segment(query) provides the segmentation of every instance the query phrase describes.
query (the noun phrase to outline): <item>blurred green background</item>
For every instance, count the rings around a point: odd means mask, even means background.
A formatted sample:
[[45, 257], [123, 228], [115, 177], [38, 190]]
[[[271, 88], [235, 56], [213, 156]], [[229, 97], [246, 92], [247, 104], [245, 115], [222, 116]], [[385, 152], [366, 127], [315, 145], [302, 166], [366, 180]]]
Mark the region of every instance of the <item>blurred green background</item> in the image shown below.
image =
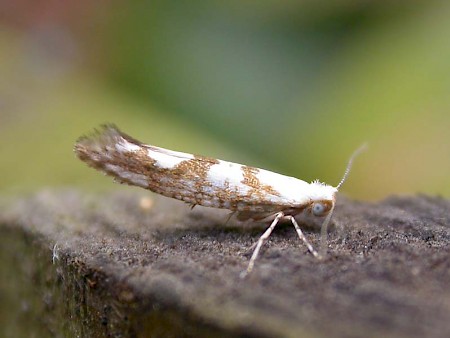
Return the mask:
[[121, 129], [144, 142], [177, 150], [200, 154], [265, 168], [309, 181], [317, 178], [335, 186], [340, 179], [350, 154], [365, 141], [369, 143], [369, 150], [358, 158], [342, 191], [353, 198], [376, 200], [391, 194], [408, 194], [420, 192], [450, 197], [450, 1], [390, 1], [376, 2], [345, 0], [337, 2], [280, 0], [241, 1], [150, 1], [134, 2], [112, 1], [44, 1], [3, 0], [0, 7], [0, 192], [19, 193], [49, 186], [74, 186], [92, 189], [118, 189], [111, 180], [88, 168], [73, 156], [72, 147], [78, 137], [104, 122], [115, 122]]

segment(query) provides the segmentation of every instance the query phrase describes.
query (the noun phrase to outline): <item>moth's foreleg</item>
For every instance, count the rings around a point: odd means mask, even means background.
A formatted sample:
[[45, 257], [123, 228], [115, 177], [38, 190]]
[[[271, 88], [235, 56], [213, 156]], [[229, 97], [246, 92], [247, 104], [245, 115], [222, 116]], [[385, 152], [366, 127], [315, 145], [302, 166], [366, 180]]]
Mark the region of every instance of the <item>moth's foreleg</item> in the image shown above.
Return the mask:
[[280, 219], [284, 217], [284, 214], [281, 212], [276, 215], [276, 216], [267, 230], [264, 232], [256, 243], [256, 247], [250, 259], [249, 264], [246, 270], [241, 273], [241, 278], [243, 278], [251, 272], [253, 268], [258, 255], [262, 245], [267, 238], [268, 238], [279, 221]]
[[289, 219], [292, 223], [293, 224], [300, 239], [304, 242], [308, 249], [314, 257], [319, 258], [321, 258], [321, 255], [316, 251], [303, 233], [299, 226], [294, 217], [289, 215], [290, 216], [286, 216], [286, 219]]

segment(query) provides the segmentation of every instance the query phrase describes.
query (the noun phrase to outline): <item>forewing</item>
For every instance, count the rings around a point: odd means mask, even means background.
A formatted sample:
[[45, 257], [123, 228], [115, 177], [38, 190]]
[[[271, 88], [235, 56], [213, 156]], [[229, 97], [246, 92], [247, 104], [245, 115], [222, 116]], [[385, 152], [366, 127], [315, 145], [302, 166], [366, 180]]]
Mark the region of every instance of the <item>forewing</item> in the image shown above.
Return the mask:
[[[249, 212], [253, 216], [259, 213], [264, 214], [269, 214], [303, 204], [303, 200], [293, 197], [291, 192], [295, 184], [302, 186], [302, 181], [263, 170], [221, 160], [179, 152], [169, 150], [144, 144], [119, 131], [115, 126], [108, 125], [90, 136], [81, 138], [75, 145], [75, 151], [79, 158], [93, 167], [113, 176], [118, 182], [139, 186], [163, 195], [181, 200], [191, 204], [228, 209], [241, 212]], [[271, 181], [279, 185], [271, 185]]]

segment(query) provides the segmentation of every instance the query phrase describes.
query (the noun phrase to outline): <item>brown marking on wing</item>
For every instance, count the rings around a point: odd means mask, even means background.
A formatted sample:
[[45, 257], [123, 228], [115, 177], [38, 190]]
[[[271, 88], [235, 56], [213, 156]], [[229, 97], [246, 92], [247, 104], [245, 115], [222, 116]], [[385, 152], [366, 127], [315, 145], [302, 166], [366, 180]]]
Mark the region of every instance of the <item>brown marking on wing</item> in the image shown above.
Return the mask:
[[172, 169], [166, 169], [166, 174], [174, 175], [180, 182], [182, 186], [182, 182], [191, 182], [194, 187], [194, 191], [190, 191], [195, 202], [193, 203], [202, 205], [204, 200], [210, 199], [210, 197], [203, 192], [203, 187], [210, 187], [212, 186], [211, 182], [208, 182], [207, 177], [209, 171], [212, 166], [219, 163], [219, 161], [215, 159], [197, 155], [194, 155], [193, 159], [186, 160], [179, 163]]
[[154, 170], [156, 161], [148, 156], [147, 151], [143, 148], [132, 152], [114, 153], [114, 163], [120, 163], [120, 165], [128, 171], [135, 173], [144, 175], [150, 177], [154, 174]]
[[239, 201], [237, 188], [232, 188], [229, 181], [225, 180], [223, 184], [224, 187], [221, 189], [217, 189], [215, 193], [215, 195], [219, 202], [221, 208], [226, 208], [232, 210], [237, 210], [237, 206]]
[[261, 185], [258, 178], [257, 179], [256, 174], [260, 171], [256, 168], [247, 166], [242, 166], [241, 169], [242, 170], [244, 179], [243, 179], [242, 183], [248, 186], [253, 190], [259, 190], [261, 189]]
[[205, 180], [208, 174], [210, 167], [215, 164], [218, 164], [220, 161], [216, 160], [202, 156], [194, 155], [194, 158], [189, 160], [183, 161], [174, 167], [173, 171], [178, 171], [183, 174], [186, 179], [201, 179]]
[[172, 168], [162, 168], [157, 166], [155, 161], [149, 157], [147, 151], [142, 150], [124, 153], [126, 160], [121, 160], [120, 156], [113, 161], [116, 165], [120, 160], [122, 166], [128, 171], [139, 174], [145, 175], [148, 179], [148, 189], [166, 196], [178, 199], [186, 202], [192, 204], [204, 205], [215, 198], [217, 203], [216, 207], [224, 207], [225, 200], [217, 196], [212, 196], [204, 191], [203, 187], [212, 187], [212, 183], [207, 180], [207, 177], [210, 167], [220, 162], [214, 159], [198, 156], [181, 162]]
[[267, 194], [275, 196], [280, 196], [279, 192], [269, 185], [263, 185], [260, 181], [256, 175], [259, 173], [259, 169], [252, 167], [246, 166], [242, 166], [243, 177], [242, 183], [251, 188], [246, 196], [250, 199], [255, 199], [255, 202], [259, 203]]

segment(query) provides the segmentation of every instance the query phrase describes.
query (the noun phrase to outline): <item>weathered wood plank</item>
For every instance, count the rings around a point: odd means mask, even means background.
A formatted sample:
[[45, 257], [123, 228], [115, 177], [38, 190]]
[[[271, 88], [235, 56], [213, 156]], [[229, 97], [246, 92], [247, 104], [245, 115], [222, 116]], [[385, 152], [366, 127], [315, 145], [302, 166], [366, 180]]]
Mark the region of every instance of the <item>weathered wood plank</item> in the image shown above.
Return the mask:
[[[276, 229], [249, 278], [242, 280], [238, 276], [248, 263], [247, 250], [265, 228], [261, 223], [241, 226], [232, 221], [225, 225], [227, 213], [203, 208], [190, 209], [182, 203], [137, 192], [98, 196], [69, 190], [65, 191], [45, 191], [20, 199], [0, 201], [0, 326], [7, 336], [92, 336], [96, 337], [197, 336], [374, 337], [450, 337], [450, 201], [436, 197], [393, 197], [376, 204], [339, 200], [334, 219], [339, 226], [331, 230], [328, 257], [323, 262], [313, 258], [298, 239], [293, 228], [287, 224]], [[306, 228], [307, 235], [317, 247], [319, 238], [318, 229]]]

